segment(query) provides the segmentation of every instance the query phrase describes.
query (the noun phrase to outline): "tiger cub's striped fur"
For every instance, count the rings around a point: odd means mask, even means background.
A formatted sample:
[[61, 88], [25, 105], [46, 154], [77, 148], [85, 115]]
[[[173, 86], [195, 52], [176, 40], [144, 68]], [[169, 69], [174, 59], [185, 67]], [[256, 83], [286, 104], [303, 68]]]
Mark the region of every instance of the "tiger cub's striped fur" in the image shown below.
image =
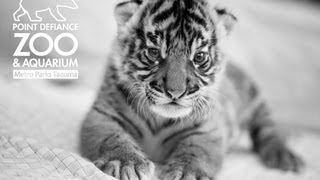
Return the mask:
[[154, 172], [154, 163], [159, 164], [159, 178], [165, 180], [202, 180], [213, 179], [220, 167], [225, 153], [242, 128], [249, 130], [253, 143], [254, 150], [258, 153], [267, 166], [289, 170], [297, 171], [301, 164], [301, 160], [288, 150], [276, 131], [265, 103], [260, 99], [258, 90], [249, 77], [235, 65], [227, 62], [227, 57], [223, 52], [220, 46], [221, 41], [231, 30], [237, 18], [224, 9], [216, 7], [205, 0], [151, 0], [122, 2], [116, 6], [115, 12], [118, 25], [118, 35], [115, 41], [103, 84], [96, 100], [86, 119], [83, 124], [81, 135], [81, 149], [84, 155], [95, 162], [96, 166], [107, 173], [122, 180], [149, 180]]

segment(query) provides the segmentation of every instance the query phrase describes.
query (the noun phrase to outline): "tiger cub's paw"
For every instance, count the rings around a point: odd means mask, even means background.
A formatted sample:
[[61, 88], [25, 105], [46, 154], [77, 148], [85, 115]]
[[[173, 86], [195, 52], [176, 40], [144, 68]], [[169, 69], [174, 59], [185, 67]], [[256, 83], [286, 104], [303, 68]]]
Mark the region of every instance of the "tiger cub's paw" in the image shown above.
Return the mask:
[[96, 166], [107, 174], [116, 178], [120, 180], [149, 180], [153, 177], [154, 171], [154, 164], [149, 160], [143, 157], [139, 157], [138, 155], [134, 155], [130, 154], [132, 155], [127, 155], [117, 158], [100, 158], [93, 162]]
[[187, 164], [183, 166], [179, 165], [167, 165], [162, 168], [160, 175], [160, 180], [214, 180], [215, 178], [208, 174], [200, 168], [189, 164]]
[[296, 155], [292, 152], [283, 144], [273, 144], [269, 143], [271, 144], [267, 144], [260, 149], [259, 152], [259, 157], [260, 155], [262, 161], [267, 167], [280, 169], [286, 171], [290, 171], [297, 172], [301, 171], [304, 165], [303, 161]]

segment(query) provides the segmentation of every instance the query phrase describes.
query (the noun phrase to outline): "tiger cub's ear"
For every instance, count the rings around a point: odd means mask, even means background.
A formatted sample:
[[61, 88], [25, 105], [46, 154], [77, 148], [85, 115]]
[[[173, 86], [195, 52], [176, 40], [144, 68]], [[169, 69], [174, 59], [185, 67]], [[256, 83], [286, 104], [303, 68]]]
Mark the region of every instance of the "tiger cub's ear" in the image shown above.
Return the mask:
[[115, 17], [118, 24], [118, 26], [122, 26], [126, 24], [131, 18], [138, 9], [142, 2], [143, 1], [137, 0], [130, 0], [132, 1], [127, 1], [117, 4], [114, 11]]
[[237, 21], [237, 19], [235, 15], [234, 15], [224, 8], [220, 7], [216, 7], [214, 8], [218, 16], [218, 27], [222, 29], [223, 36], [224, 35], [229, 35], [232, 31]]

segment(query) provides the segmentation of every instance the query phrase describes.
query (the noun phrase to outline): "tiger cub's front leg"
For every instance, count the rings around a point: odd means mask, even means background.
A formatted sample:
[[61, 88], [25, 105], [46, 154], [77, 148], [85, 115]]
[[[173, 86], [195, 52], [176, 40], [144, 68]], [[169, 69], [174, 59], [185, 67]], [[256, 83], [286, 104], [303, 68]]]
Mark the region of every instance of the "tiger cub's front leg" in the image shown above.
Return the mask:
[[222, 146], [222, 139], [217, 137], [210, 137], [210, 134], [206, 133], [191, 133], [195, 134], [179, 141], [168, 156], [162, 168], [160, 176], [160, 180], [211, 180], [215, 179], [215, 174], [220, 168], [222, 164], [223, 153]]
[[125, 120], [110, 116], [102, 111], [98, 111], [93, 109], [89, 114], [83, 125], [81, 135], [82, 153], [91, 160], [93, 161], [96, 166], [104, 172], [120, 180], [149, 180], [153, 175], [154, 169], [154, 165], [145, 155], [140, 148], [135, 142], [133, 138], [121, 125], [126, 124]]
[[121, 180], [146, 180], [152, 176], [153, 171], [154, 167], [152, 162], [148, 160], [145, 156], [141, 151], [139, 147], [132, 143], [127, 141], [127, 138], [121, 134], [117, 133], [113, 133], [108, 136], [102, 144], [100, 149], [101, 153], [98, 159], [94, 161], [94, 164], [100, 169], [106, 173]]

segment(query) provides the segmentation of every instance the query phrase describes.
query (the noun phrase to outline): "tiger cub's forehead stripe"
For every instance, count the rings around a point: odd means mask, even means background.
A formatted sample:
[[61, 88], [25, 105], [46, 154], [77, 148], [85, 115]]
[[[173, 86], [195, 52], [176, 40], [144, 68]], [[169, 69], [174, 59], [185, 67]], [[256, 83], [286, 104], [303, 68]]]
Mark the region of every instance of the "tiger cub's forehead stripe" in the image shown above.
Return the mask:
[[170, 17], [176, 17], [178, 12], [178, 6], [179, 6], [177, 1], [166, 1], [166, 3], [161, 5], [163, 6], [162, 7], [158, 7], [157, 11], [152, 14], [154, 15], [150, 17], [153, 25], [158, 25], [171, 18], [173, 21], [175, 20]]
[[185, 17], [186, 18], [190, 21], [191, 21], [205, 28], [205, 30], [208, 30], [207, 23], [204, 19], [205, 18], [201, 17], [198, 15], [192, 12], [188, 12]]
[[177, 1], [166, 1], [166, 3], [161, 3], [156, 12], [156, 6], [153, 7], [150, 12], [154, 17], [153, 18], [152, 24], [155, 25], [160, 24], [169, 19], [173, 16], [176, 18], [173, 22], [175, 22], [174, 28], [178, 28], [178, 26], [182, 26], [186, 19], [189, 23], [193, 22], [201, 26], [207, 30], [208, 26], [206, 20], [205, 20], [207, 16], [206, 16], [203, 8], [201, 6], [203, 5], [199, 2], [175, 0]]
[[167, 9], [163, 11], [156, 15], [155, 16], [153, 19], [152, 25], [153, 23], [154, 25], [157, 24], [161, 23], [167, 20], [169, 17], [174, 15], [174, 10], [173, 12], [172, 8], [168, 9]]
[[159, 0], [158, 2], [154, 4], [155, 5], [151, 8], [150, 13], [150, 15], [152, 15], [157, 12], [160, 7], [162, 6], [165, 1], [166, 0]]
[[206, 19], [207, 18], [207, 14], [204, 9], [200, 6], [198, 6], [197, 9], [198, 13], [204, 18]]

